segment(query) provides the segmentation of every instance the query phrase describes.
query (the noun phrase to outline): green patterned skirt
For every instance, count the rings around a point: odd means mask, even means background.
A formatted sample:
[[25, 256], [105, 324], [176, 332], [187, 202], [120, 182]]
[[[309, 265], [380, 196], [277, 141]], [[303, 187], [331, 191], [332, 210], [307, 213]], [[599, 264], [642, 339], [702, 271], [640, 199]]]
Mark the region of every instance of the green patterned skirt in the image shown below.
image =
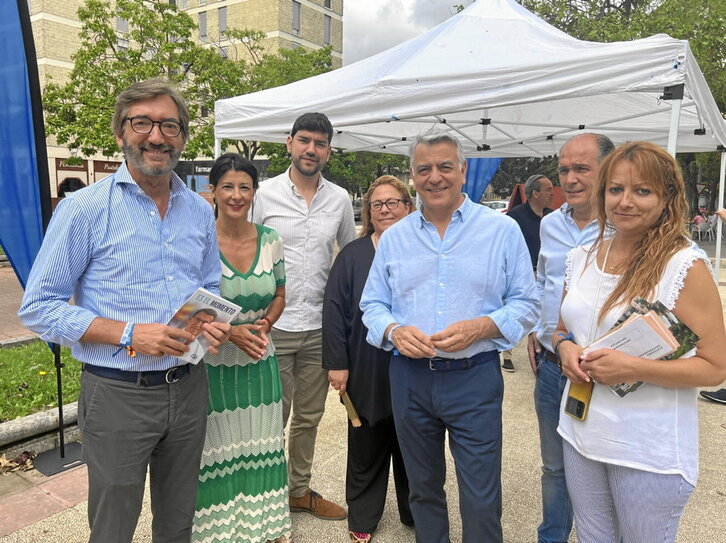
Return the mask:
[[218, 357], [206, 357], [210, 396], [207, 431], [201, 462], [199, 483], [193, 533], [193, 542], [212, 542], [261, 543], [292, 534], [288, 500], [287, 478], [282, 421], [282, 392], [277, 357], [273, 354], [259, 361], [243, 365], [213, 365], [225, 358], [223, 353]]

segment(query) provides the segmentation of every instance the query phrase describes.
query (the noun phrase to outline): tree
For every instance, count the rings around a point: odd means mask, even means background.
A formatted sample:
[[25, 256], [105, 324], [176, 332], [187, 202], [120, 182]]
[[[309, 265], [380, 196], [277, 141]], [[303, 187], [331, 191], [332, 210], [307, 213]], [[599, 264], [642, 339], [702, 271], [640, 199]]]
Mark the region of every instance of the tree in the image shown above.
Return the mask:
[[517, 183], [524, 183], [530, 175], [539, 174], [544, 175], [554, 183], [558, 180], [557, 165], [557, 160], [553, 158], [520, 157], [522, 158], [509, 158], [502, 161], [491, 181], [491, 185], [494, 192], [501, 196], [508, 196]]
[[[165, 77], [175, 82], [183, 93], [189, 106], [192, 122], [184, 157], [212, 156], [214, 140], [213, 131], [213, 113], [215, 100], [282, 84], [329, 70], [332, 65], [329, 48], [311, 52], [301, 49], [270, 54], [263, 47], [264, 32], [252, 30], [227, 29], [224, 48], [219, 40], [209, 42], [203, 47], [191, 39], [196, 26], [191, 17], [167, 1], [116, 0], [114, 9], [108, 0], [88, 0], [79, 11], [81, 47], [74, 57], [74, 66], [66, 83], [61, 84], [51, 81], [46, 85], [43, 98], [48, 135], [55, 136], [58, 143], [87, 157], [98, 152], [110, 157], [119, 150], [109, 126], [113, 113], [115, 97], [133, 82], [153, 77]], [[260, 146], [253, 142], [226, 142], [252, 158]], [[116, 31], [117, 17], [128, 25], [128, 32], [121, 34]]]

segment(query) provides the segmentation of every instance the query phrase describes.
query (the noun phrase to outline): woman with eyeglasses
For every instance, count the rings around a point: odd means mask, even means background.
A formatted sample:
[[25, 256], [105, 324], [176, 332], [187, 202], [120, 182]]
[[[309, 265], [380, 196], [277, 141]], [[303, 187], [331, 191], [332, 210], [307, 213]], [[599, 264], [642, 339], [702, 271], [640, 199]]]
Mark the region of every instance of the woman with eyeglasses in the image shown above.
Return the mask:
[[289, 543], [291, 539], [291, 522], [289, 509], [282, 415], [282, 388], [275, 349], [269, 338], [270, 329], [282, 313], [285, 303], [285, 277], [282, 240], [273, 229], [248, 221], [248, 215], [258, 186], [257, 171], [253, 163], [240, 154], [228, 153], [217, 158], [210, 172], [210, 189], [214, 197], [217, 220], [216, 224], [222, 272], [219, 294], [243, 308], [233, 323], [229, 341], [220, 346], [218, 355], [205, 355], [209, 386], [208, 421], [202, 458], [192, 540], [196, 542], [223, 541], [253, 543]]
[[341, 395], [347, 391], [361, 418], [362, 426], [357, 428], [348, 423], [348, 448], [346, 482], [349, 536], [353, 543], [370, 542], [384, 510], [390, 465], [392, 459], [400, 521], [409, 527], [414, 525], [408, 502], [408, 483], [395, 431], [390, 401], [389, 364], [391, 353], [373, 347], [366, 342], [367, 330], [361, 320], [360, 299], [374, 256], [378, 241], [385, 230], [415, 209], [406, 185], [394, 176], [386, 175], [374, 180], [364, 197], [361, 213], [362, 227], [360, 238], [348, 244], [338, 255], [332, 267], [324, 294], [323, 315], [323, 368], [327, 369], [330, 383]]

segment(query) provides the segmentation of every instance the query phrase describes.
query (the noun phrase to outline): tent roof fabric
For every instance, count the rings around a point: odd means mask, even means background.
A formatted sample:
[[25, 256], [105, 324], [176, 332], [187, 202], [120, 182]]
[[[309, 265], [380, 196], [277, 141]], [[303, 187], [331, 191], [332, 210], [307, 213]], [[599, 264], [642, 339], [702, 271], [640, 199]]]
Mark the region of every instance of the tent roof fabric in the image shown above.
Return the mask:
[[646, 140], [667, 147], [672, 101], [662, 99], [665, 87], [685, 84], [676, 149], [680, 152], [714, 151], [726, 144], [726, 126], [687, 42], [662, 34], [628, 42], [598, 43], [576, 40], [537, 17], [512, 0], [479, 0], [460, 13], [422, 35], [383, 52], [336, 70], [287, 85], [215, 102], [215, 138], [284, 142], [296, 118], [307, 111], [325, 112], [336, 130], [332, 143], [336, 148], [407, 154], [415, 136], [432, 131], [448, 131], [462, 142], [466, 157], [553, 156], [567, 139], [580, 132], [598, 132], [609, 136], [616, 144], [634, 140]]

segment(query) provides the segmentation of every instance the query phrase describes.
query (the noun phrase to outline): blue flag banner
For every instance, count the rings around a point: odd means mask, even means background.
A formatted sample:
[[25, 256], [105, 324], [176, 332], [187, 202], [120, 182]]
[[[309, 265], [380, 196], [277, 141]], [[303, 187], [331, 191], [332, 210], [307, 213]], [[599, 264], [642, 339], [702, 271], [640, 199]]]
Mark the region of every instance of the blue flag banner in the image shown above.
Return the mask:
[[501, 158], [468, 158], [467, 163], [466, 182], [464, 186], [464, 191], [474, 203], [478, 203], [487, 187], [497, 170], [502, 160]]
[[24, 288], [33, 262], [41, 245], [44, 229], [50, 216], [50, 192], [37, 67], [29, 16], [27, 10], [27, 0], [5, 1], [0, 3], [0, 59], [0, 177], [0, 243]]

